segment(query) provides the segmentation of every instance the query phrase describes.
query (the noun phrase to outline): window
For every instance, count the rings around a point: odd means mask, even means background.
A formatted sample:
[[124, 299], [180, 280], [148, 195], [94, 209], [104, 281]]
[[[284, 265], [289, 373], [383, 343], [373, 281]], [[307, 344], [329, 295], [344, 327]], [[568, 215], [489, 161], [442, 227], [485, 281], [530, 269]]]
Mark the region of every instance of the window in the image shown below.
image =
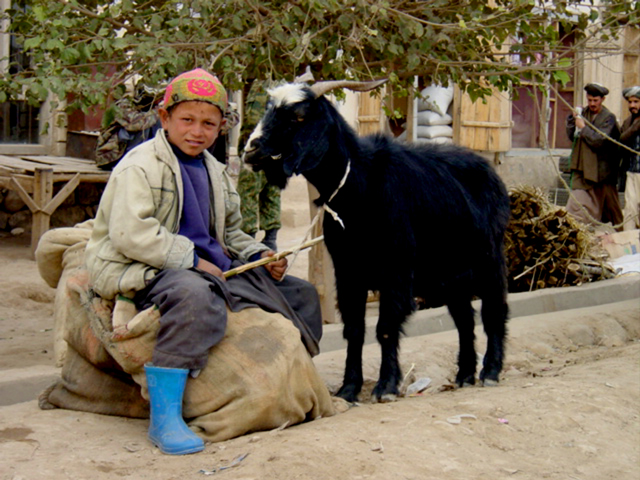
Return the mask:
[[[50, 142], [50, 134], [43, 134], [46, 125], [52, 125], [49, 118], [47, 104], [36, 106], [29, 105], [26, 101], [20, 99], [0, 104], [0, 153], [11, 154], [40, 154], [47, 153]], [[11, 74], [17, 73], [28, 67], [29, 59], [20, 45], [13, 36], [7, 33], [8, 21], [3, 19], [3, 23], [0, 27], [0, 69]], [[0, 9], [5, 10], [11, 8], [25, 10], [29, 8], [30, 0], [0, 0]]]
[[[524, 82], [518, 89], [518, 98], [512, 101], [512, 116], [514, 124], [512, 131], [512, 148], [571, 148], [571, 143], [565, 132], [565, 120], [571, 111], [566, 104], [573, 105], [575, 67], [571, 67], [567, 71], [571, 80], [565, 86], [554, 84], [555, 90], [551, 89], [548, 97], [543, 95], [535, 84]], [[565, 48], [569, 50], [574, 42], [574, 35], [569, 32], [564, 32], [561, 25], [558, 25], [559, 33]], [[565, 52], [566, 58], [573, 59], [573, 53]], [[556, 90], [561, 98], [557, 98]]]

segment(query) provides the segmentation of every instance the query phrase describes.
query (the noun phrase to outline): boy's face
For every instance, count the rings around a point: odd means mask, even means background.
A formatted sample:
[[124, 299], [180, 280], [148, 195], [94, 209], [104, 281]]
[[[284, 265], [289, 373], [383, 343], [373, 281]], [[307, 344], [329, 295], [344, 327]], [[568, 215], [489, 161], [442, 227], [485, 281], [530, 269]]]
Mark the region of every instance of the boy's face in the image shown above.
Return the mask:
[[168, 132], [169, 141], [176, 146], [186, 154], [192, 156], [197, 156], [214, 143], [220, 132], [222, 125], [226, 122], [219, 108], [209, 103], [200, 101], [185, 101], [176, 105], [169, 114], [165, 109], [160, 109], [159, 112], [163, 128]]

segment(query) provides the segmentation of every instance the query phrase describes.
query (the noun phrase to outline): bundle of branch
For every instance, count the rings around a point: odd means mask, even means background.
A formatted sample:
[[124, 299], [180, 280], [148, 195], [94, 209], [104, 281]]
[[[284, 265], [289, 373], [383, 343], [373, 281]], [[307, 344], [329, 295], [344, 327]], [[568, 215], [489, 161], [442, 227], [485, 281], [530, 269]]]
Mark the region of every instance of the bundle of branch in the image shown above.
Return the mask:
[[509, 292], [531, 291], [545, 288], [576, 285], [614, 277], [616, 272], [604, 262], [606, 256], [595, 236], [581, 223], [567, 213], [566, 209], [550, 203], [542, 189], [524, 186], [509, 190], [512, 217], [506, 233], [506, 251], [508, 267]]

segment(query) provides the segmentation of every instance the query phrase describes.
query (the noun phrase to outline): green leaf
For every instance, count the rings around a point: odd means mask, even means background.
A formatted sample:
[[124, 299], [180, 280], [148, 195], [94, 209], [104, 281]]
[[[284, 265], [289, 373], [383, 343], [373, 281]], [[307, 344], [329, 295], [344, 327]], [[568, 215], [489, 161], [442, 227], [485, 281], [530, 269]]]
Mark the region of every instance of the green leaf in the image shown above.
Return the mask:
[[72, 47], [71, 47], [64, 49], [61, 53], [61, 57], [63, 61], [69, 64], [72, 64], [76, 62], [80, 57], [80, 52], [76, 49]]
[[37, 48], [42, 42], [43, 38], [40, 36], [34, 36], [36, 37], [29, 38], [24, 42], [24, 46], [25, 50], [28, 50]]
[[42, 5], [35, 5], [32, 10], [35, 17], [38, 22], [42, 22], [46, 21], [47, 17], [47, 14], [44, 9]]
[[571, 77], [569, 75], [566, 71], [554, 71], [552, 74], [553, 78], [556, 82], [561, 83], [563, 87], [568, 83], [571, 81]]
[[571, 67], [572, 61], [571, 63], [571, 59], [567, 58], [561, 58], [557, 63], [558, 66], [563, 68], [567, 68]]
[[50, 39], [45, 42], [45, 46], [46, 50], [63, 50], [65, 47], [63, 43], [58, 39]]
[[424, 28], [421, 23], [417, 22], [414, 23], [413, 32], [415, 37], [420, 38], [424, 35]]

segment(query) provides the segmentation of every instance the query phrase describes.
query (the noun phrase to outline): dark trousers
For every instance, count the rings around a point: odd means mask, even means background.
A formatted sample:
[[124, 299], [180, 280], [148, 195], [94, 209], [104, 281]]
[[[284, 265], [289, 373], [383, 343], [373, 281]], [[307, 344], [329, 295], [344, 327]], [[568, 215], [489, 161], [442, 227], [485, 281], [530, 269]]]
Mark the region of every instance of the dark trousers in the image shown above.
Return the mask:
[[[292, 321], [300, 331], [303, 343], [312, 356], [320, 352], [318, 346], [322, 333], [322, 321], [318, 295], [313, 285], [299, 278], [288, 276], [279, 282], [275, 281], [263, 266], [229, 278], [226, 283], [211, 275], [195, 270], [165, 270], [158, 273], [149, 283], [145, 289], [137, 293], [134, 301], [140, 310], [156, 305], [161, 313], [160, 327], [152, 360], [154, 365], [173, 368], [200, 369], [206, 365], [210, 348], [220, 342], [224, 336], [227, 322], [227, 308], [234, 312], [253, 307], [259, 307], [267, 311], [280, 313]], [[233, 267], [241, 264], [235, 261]]]

